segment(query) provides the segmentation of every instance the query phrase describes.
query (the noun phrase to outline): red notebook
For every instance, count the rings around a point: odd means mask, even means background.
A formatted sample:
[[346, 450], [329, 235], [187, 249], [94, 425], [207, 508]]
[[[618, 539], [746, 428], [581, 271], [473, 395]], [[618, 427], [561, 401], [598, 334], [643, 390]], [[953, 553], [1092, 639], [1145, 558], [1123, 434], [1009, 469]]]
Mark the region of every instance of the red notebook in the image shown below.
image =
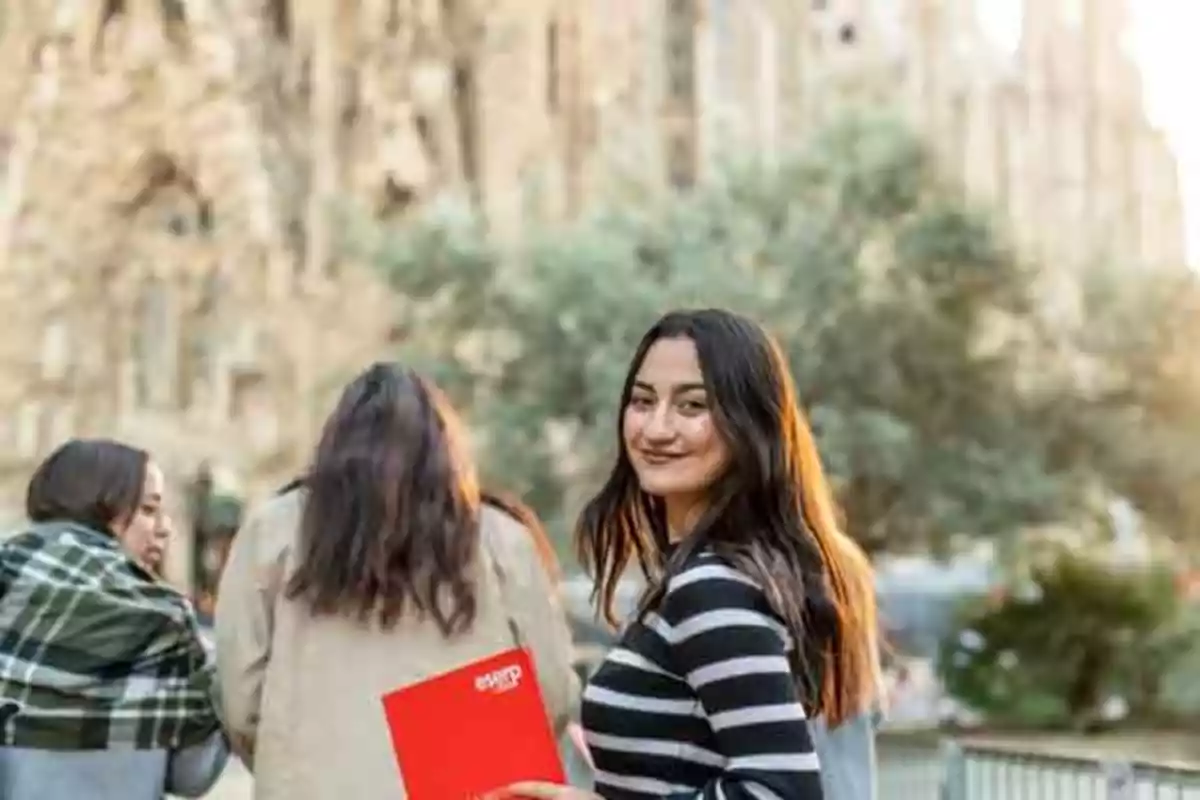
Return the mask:
[[409, 800], [469, 800], [518, 781], [533, 780], [566, 783], [559, 753], [546, 713], [531, 659], [524, 649], [516, 648], [385, 695], [382, 702]]

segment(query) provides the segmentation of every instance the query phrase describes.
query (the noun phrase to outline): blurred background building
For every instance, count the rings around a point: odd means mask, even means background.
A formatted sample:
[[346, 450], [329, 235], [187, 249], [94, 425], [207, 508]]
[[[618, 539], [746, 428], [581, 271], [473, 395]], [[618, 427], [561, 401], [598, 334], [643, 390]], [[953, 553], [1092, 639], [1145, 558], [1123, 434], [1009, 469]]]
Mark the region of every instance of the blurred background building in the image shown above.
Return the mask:
[[1046, 0], [1026, 5], [1020, 40], [1007, 49], [983, 33], [971, 0], [499, 0], [491, 2], [276, 0], [231, 5], [207, 0], [24, 0], [4, 7], [0, 31], [0, 260], [7, 333], [0, 348], [0, 437], [6, 454], [0, 500], [15, 510], [31, 464], [65, 436], [88, 433], [120, 436], [152, 448], [181, 488], [208, 462], [240, 492], [259, 493], [297, 470], [332, 385], [388, 344], [392, 299], [342, 246], [348, 220], [359, 214], [388, 223], [443, 192], [471, 197], [498, 233], [516, 235], [527, 221], [569, 218], [594, 198], [625, 192], [667, 192], [705, 179], [731, 150], [771, 159], [841, 107], [897, 103], [927, 133], [970, 193], [1001, 208], [1023, 253], [1046, 263], [1080, 268], [1100, 254], [1147, 266], [1184, 262], [1184, 227], [1177, 166], [1167, 140], [1148, 122], [1137, 67], [1126, 48], [1129, 0]]

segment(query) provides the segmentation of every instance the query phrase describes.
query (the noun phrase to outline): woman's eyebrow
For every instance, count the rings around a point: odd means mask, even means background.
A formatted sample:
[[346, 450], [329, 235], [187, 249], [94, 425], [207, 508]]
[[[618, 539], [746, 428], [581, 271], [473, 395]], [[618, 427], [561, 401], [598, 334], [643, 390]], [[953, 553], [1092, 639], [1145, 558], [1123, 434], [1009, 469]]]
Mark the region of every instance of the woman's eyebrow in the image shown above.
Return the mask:
[[[692, 391], [706, 391], [706, 386], [701, 382], [684, 382], [670, 387], [670, 392], [674, 394], [679, 394]], [[654, 387], [645, 381], [638, 380], [634, 382], [633, 388], [643, 390], [652, 393], [656, 391]]]

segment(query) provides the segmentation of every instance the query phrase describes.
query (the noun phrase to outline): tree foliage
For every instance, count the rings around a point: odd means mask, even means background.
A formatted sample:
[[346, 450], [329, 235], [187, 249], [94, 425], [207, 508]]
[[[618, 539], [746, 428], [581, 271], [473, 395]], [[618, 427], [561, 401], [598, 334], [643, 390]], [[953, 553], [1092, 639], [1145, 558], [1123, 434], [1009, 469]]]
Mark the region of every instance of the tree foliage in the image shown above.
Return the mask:
[[1164, 681], [1195, 646], [1197, 632], [1177, 594], [1173, 572], [1159, 565], [1117, 567], [1099, 560], [1065, 553], [1039, 564], [1004, 595], [984, 601], [966, 610], [962, 628], [942, 647], [939, 668], [948, 691], [993, 723], [1084, 728], [1115, 722], [1106, 708], [1119, 698], [1126, 712], [1144, 721], [1164, 714]]
[[1195, 358], [1194, 343], [1200, 335], [1200, 283], [1191, 269], [1161, 270], [1134, 274], [1118, 268], [1097, 268], [1083, 282], [1081, 320], [1067, 332], [1067, 347], [1074, 355], [1075, 371], [1060, 370], [1051, 392], [1071, 396], [1074, 402], [1058, 410], [1063, 458], [1091, 465], [1114, 493], [1127, 498], [1157, 527], [1175, 539], [1195, 541], [1200, 530], [1200, 495], [1194, 490], [1200, 483], [1200, 362]]
[[[1034, 296], [1036, 274], [1011, 253], [985, 214], [968, 206], [954, 186], [941, 178], [920, 141], [889, 116], [846, 118], [817, 135], [800, 153], [769, 169], [745, 165], [684, 196], [604, 208], [573, 224], [531, 231], [517, 247], [501, 248], [472, 215], [448, 205], [435, 207], [403, 229], [382, 232], [372, 250], [405, 306], [398, 324], [398, 357], [430, 371], [465, 411], [476, 433], [486, 476], [526, 496], [559, 532], [606, 473], [616, 442], [616, 405], [624, 372], [637, 339], [660, 313], [675, 306], [718, 305], [740, 310], [763, 322], [785, 345], [852, 533], [872, 549], [946, 545], [956, 536], [994, 536], [1033, 524], [1078, 518], [1098, 481], [1147, 499], [1182, 475], [1145, 477], [1106, 430], [1116, 419], [1165, 400], [1134, 379], [1120, 401], [1086, 397], [1056, 340], [1047, 345], [1046, 324]], [[1089, 358], [1127, 360], [1126, 372], [1161, 353], [1156, 342], [1143, 348], [1091, 348]], [[1096, 335], [1080, 328], [1071, 332], [1071, 358]]]

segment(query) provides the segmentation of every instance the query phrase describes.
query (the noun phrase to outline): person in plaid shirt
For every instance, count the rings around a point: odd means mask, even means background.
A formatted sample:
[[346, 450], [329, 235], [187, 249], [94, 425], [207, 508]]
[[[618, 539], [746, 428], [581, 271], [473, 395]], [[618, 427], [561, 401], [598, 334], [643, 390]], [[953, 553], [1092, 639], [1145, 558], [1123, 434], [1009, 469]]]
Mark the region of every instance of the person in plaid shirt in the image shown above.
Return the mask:
[[214, 670], [189, 600], [155, 576], [151, 555], [167, 523], [162, 508], [163, 476], [146, 453], [114, 441], [98, 439], [68, 441], [38, 467], [29, 484], [26, 505], [29, 526], [0, 545], [0, 796], [10, 800], [117, 800], [158, 800], [168, 793], [199, 797], [215, 783], [230, 753], [215, 706]]

